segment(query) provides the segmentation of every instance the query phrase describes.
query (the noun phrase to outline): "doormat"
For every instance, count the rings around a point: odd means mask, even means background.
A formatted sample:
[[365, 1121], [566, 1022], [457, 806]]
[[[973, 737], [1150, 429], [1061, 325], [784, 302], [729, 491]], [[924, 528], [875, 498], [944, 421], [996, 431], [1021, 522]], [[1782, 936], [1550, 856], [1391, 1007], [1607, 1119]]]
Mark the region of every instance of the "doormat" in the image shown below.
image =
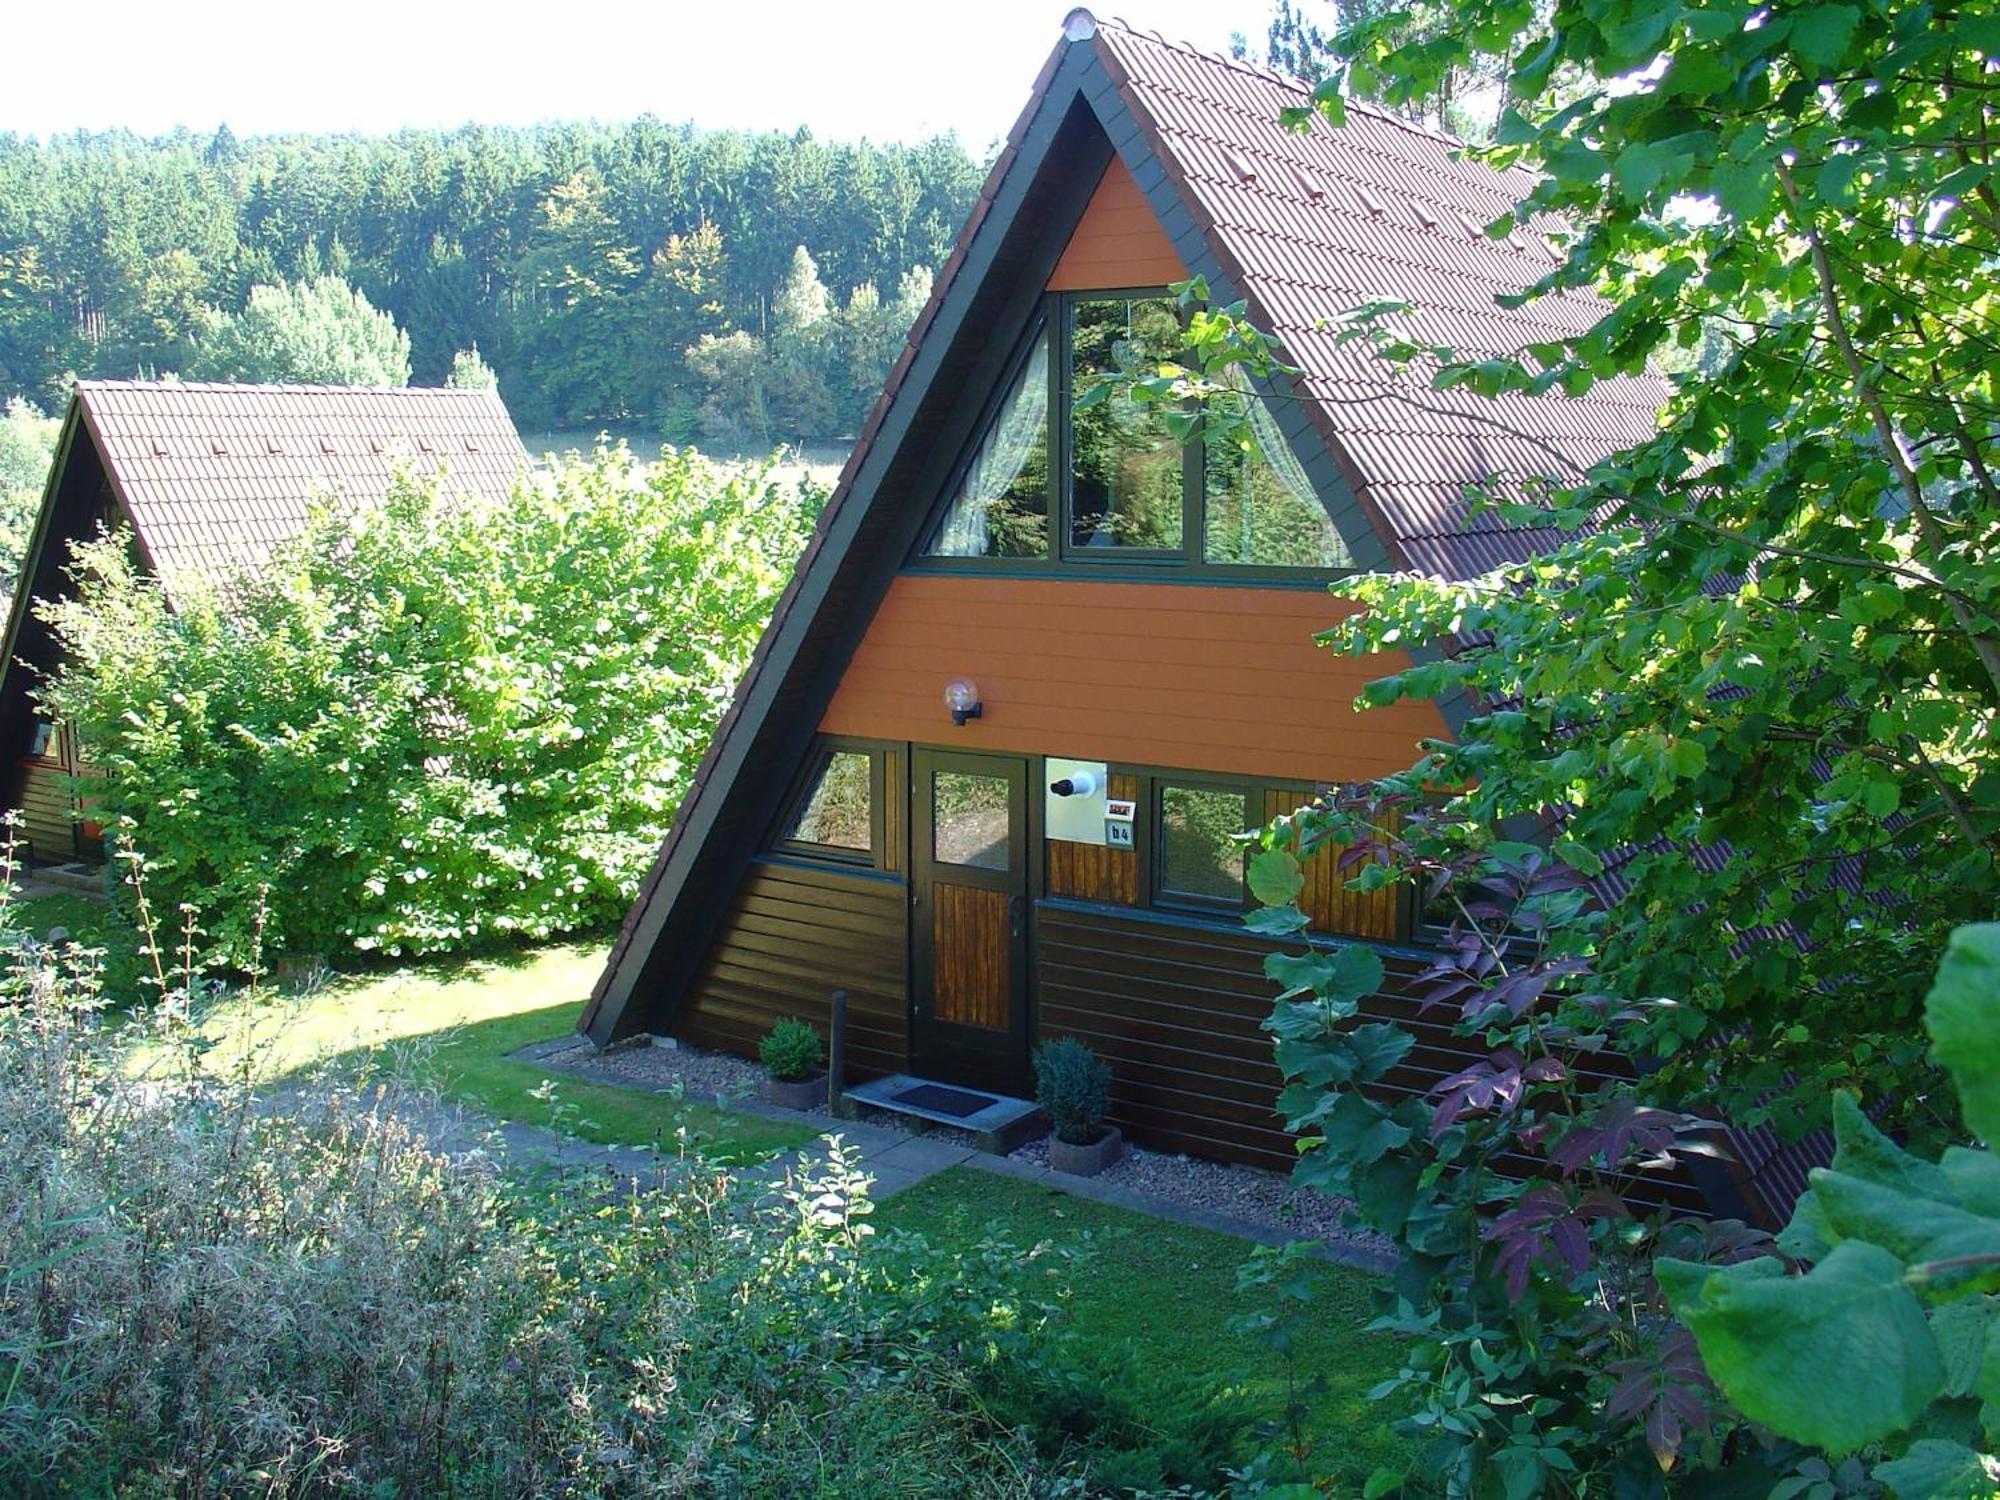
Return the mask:
[[900, 1092], [894, 1096], [894, 1103], [960, 1118], [970, 1117], [996, 1102], [993, 1097], [928, 1082]]

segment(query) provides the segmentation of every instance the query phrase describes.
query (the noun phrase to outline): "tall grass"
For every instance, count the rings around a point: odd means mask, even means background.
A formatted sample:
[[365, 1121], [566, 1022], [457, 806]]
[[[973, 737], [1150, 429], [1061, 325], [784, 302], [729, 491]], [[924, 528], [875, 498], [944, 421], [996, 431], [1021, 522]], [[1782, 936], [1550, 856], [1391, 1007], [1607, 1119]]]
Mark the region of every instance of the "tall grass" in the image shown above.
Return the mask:
[[[863, 1182], [846, 1159], [773, 1192], [689, 1158], [651, 1186], [599, 1177], [513, 1181], [477, 1157], [441, 1155], [411, 1128], [398, 1084], [324, 1081], [274, 1100], [196, 1065], [198, 985], [161, 964], [164, 995], [138, 1017], [113, 1016], [101, 1005], [88, 957], [26, 945], [11, 951], [0, 987], [0, 1494], [30, 1496], [986, 1495], [1048, 1491], [1066, 1462], [1007, 1432], [981, 1401], [996, 1361], [1032, 1370], [1052, 1312], [1020, 1295], [1033, 1256], [998, 1247], [944, 1259], [916, 1241], [871, 1242]], [[132, 1048], [171, 1060], [135, 1078]]]

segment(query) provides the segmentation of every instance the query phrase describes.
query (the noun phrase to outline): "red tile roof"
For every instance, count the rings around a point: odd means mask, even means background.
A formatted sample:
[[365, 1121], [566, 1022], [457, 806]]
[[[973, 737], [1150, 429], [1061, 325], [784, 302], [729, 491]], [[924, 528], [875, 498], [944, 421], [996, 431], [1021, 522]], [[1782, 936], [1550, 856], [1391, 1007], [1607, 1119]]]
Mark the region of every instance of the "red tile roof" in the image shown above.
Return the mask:
[[1398, 372], [1357, 340], [1342, 345], [1327, 321], [1360, 304], [1392, 298], [1410, 305], [1402, 330], [1470, 356], [1495, 356], [1584, 331], [1605, 314], [1604, 302], [1575, 291], [1504, 310], [1495, 297], [1520, 291], [1555, 267], [1558, 257], [1542, 233], [1490, 239], [1483, 228], [1524, 197], [1534, 179], [1524, 170], [1502, 172], [1464, 155], [1461, 144], [1355, 101], [1340, 128], [1318, 118], [1302, 133], [1280, 124], [1281, 111], [1308, 103], [1308, 86], [1264, 69], [1197, 51], [1115, 22], [1098, 22], [1093, 42], [1152, 147], [1262, 326], [1279, 336], [1323, 427], [1350, 461], [1364, 499], [1402, 564], [1421, 572], [1460, 577], [1533, 554], [1554, 539], [1550, 531], [1510, 530], [1490, 514], [1468, 519], [1463, 494], [1468, 483], [1510, 490], [1533, 478], [1575, 482], [1583, 467], [1651, 435], [1668, 390], [1660, 380], [1630, 377], [1599, 382], [1583, 397], [1507, 395], [1494, 402], [1463, 390], [1431, 390], [1428, 371]]
[[220, 581], [262, 562], [274, 545], [300, 532], [314, 501], [334, 496], [356, 504], [380, 501], [397, 471], [427, 478], [441, 472], [449, 490], [486, 497], [506, 497], [529, 460], [497, 392], [432, 388], [367, 389], [305, 386], [85, 380], [76, 385], [82, 414], [151, 563], [169, 590], [177, 577], [196, 575]]

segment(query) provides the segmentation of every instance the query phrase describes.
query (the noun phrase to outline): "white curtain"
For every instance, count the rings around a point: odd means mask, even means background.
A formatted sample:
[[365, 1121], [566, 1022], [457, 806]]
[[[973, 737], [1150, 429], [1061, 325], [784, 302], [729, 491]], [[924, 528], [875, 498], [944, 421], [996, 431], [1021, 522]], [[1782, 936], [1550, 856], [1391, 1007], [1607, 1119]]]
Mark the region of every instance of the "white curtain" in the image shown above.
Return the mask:
[[990, 551], [989, 511], [1004, 498], [1029, 461], [1047, 443], [1049, 340], [1045, 330], [1036, 342], [1015, 383], [967, 469], [963, 483], [948, 512], [935, 551], [944, 556], [988, 556]]
[[[1247, 418], [1259, 455], [1293, 501], [1309, 516], [1316, 518], [1321, 530], [1319, 566], [1352, 567], [1352, 555], [1327, 516], [1323, 504], [1264, 400], [1255, 393], [1241, 367], [1231, 367], [1230, 384], [1241, 394], [1246, 410]], [[1250, 521], [1247, 490], [1241, 521], [1247, 532]], [[1238, 555], [1248, 562], [1247, 549]], [[1284, 559], [1288, 562], [1303, 562], [1307, 559]]]

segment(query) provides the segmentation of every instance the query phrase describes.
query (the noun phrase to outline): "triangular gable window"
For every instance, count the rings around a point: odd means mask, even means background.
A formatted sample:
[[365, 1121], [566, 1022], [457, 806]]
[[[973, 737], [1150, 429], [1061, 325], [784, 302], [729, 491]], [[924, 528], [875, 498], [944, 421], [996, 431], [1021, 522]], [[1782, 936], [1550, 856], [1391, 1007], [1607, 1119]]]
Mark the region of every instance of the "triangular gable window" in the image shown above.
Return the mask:
[[1245, 421], [1203, 424], [1212, 436], [1181, 438], [1164, 404], [1134, 399], [1129, 382], [1179, 356], [1182, 307], [1173, 295], [1125, 293], [1054, 293], [964, 466], [919, 556], [952, 563], [1088, 569], [1124, 564], [1154, 570], [1179, 567], [1218, 581], [1351, 570], [1355, 560], [1270, 408], [1272, 399], [1238, 376], [1235, 391], [1211, 398], [1212, 415], [1233, 400]]
[[822, 753], [803, 788], [786, 829], [783, 842], [808, 852], [839, 858], [869, 860], [875, 849], [876, 780], [871, 752], [833, 748]]
[[1354, 560], [1266, 403], [1239, 378], [1237, 399], [1243, 402], [1251, 442], [1210, 441], [1205, 450], [1203, 561], [1215, 565], [1351, 570]]
[[933, 556], [964, 558], [1044, 558], [1049, 551], [1049, 337], [1046, 326], [1036, 337], [964, 471], [926, 554]]

